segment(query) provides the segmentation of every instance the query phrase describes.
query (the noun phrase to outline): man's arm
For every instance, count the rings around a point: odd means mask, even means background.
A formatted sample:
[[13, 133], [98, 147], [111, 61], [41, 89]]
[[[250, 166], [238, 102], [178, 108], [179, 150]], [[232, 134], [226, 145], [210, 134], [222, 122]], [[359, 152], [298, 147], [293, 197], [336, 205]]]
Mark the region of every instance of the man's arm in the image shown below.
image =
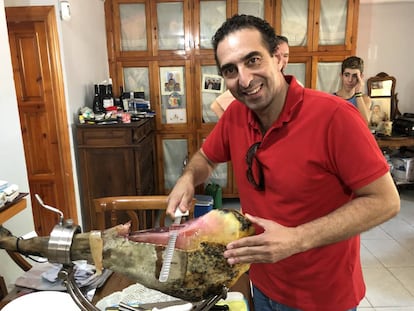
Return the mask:
[[209, 176], [210, 176], [216, 165], [210, 161], [201, 149], [195, 153], [185, 168], [183, 174], [177, 181], [168, 198], [168, 205], [166, 213], [172, 217], [174, 217], [175, 210], [178, 208], [183, 211], [187, 211], [189, 208], [194, 196], [194, 187], [206, 181]]
[[362, 94], [364, 90], [365, 86], [365, 82], [362, 75], [358, 73], [358, 82], [355, 88], [355, 93], [361, 93], [362, 95], [363, 96], [358, 96], [356, 97], [356, 101], [357, 107], [367, 124], [369, 124], [369, 116], [370, 112], [371, 100], [369, 96], [365, 94]]
[[354, 199], [335, 211], [326, 216], [299, 227], [298, 230], [302, 236], [301, 249], [305, 250], [337, 242], [351, 237], [366, 231], [388, 220], [396, 215], [400, 209], [400, 198], [390, 173], [387, 173], [373, 182], [362, 188], [355, 191], [356, 195]]
[[264, 233], [251, 237], [241, 239], [228, 244], [227, 249], [224, 254], [230, 264], [241, 262], [249, 263], [258, 262], [276, 262], [298, 253], [344, 240], [375, 227], [396, 215], [400, 208], [400, 201], [399, 196], [391, 176], [387, 173], [368, 185], [356, 191], [356, 198], [329, 214], [297, 227], [285, 227], [273, 221], [246, 215], [251, 221], [264, 228]]

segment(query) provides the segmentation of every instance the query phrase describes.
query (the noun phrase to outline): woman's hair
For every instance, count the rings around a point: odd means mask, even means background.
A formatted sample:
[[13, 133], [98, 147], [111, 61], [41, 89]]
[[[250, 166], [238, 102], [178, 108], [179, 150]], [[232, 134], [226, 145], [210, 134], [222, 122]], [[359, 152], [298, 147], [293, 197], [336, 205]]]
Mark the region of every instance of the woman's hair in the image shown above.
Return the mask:
[[262, 19], [254, 16], [242, 14], [241, 16], [236, 14], [230, 18], [225, 21], [222, 25], [216, 32], [212, 39], [212, 42], [215, 55], [216, 62], [218, 67], [220, 67], [217, 57], [217, 49], [218, 45], [225, 37], [231, 33], [239, 30], [248, 28], [253, 29], [257, 29], [261, 33], [262, 41], [263, 45], [266, 46], [270, 54], [272, 55], [276, 49], [277, 45], [279, 44], [281, 39], [276, 35], [274, 29], [269, 23]]

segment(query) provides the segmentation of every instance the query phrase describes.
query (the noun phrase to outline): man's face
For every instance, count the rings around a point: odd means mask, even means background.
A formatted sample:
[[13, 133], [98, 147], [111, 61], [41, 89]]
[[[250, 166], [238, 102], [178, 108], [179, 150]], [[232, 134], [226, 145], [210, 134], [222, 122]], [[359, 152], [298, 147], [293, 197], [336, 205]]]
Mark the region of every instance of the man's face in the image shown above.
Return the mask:
[[283, 40], [283, 42], [279, 44], [277, 50], [276, 55], [278, 55], [280, 57], [281, 61], [281, 71], [283, 72], [284, 70], [287, 66], [289, 59], [289, 45], [285, 42]]
[[269, 106], [277, 93], [283, 77], [280, 72], [279, 65], [279, 59], [273, 55], [273, 58], [269, 53], [267, 47], [263, 45], [261, 35], [259, 31], [254, 29], [243, 29], [231, 33], [224, 38], [218, 45], [217, 50], [217, 58], [219, 62], [221, 71], [225, 80], [227, 87], [236, 98], [245, 104], [254, 111], [259, 111]]
[[345, 68], [345, 69], [341, 76], [343, 85], [344, 88], [349, 90], [355, 87], [359, 80], [359, 78], [361, 75], [361, 73], [359, 69], [355, 69]]

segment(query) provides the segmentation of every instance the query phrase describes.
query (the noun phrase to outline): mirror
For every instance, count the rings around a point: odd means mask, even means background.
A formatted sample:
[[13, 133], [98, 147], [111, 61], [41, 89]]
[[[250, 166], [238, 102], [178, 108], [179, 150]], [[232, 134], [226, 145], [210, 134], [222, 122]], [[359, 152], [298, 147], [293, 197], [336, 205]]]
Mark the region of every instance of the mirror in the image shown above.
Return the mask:
[[374, 97], [390, 97], [394, 96], [395, 92], [395, 88], [396, 80], [395, 78], [383, 72], [382, 72], [373, 77], [369, 78], [367, 81], [368, 94], [371, 98]]
[[397, 105], [396, 92], [395, 94], [396, 81], [395, 77], [391, 76], [384, 72], [379, 72], [376, 76], [372, 77], [367, 80], [367, 85], [368, 95], [370, 96], [372, 104], [370, 109], [372, 113], [376, 113], [380, 109], [385, 116], [386, 114], [386, 120], [382, 121], [393, 121], [398, 111]]

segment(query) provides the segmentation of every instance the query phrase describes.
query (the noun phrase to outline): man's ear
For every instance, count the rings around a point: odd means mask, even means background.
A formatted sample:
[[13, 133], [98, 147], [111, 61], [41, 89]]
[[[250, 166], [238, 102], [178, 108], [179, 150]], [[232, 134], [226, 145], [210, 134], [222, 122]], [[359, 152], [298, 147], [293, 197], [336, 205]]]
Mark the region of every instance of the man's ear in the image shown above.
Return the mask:
[[277, 52], [277, 51], [276, 49], [273, 53], [273, 55], [277, 61], [278, 64], [281, 64], [282, 58], [281, 54]]

